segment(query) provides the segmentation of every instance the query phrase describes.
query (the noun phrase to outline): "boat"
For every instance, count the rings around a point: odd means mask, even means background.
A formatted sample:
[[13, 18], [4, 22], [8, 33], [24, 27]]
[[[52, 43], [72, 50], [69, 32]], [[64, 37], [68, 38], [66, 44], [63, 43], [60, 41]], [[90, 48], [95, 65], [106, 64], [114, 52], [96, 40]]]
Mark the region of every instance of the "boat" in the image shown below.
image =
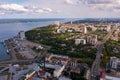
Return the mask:
[[3, 43], [5, 47], [6, 45], [5, 40], [3, 40]]
[[9, 50], [7, 50], [7, 54], [9, 54]]

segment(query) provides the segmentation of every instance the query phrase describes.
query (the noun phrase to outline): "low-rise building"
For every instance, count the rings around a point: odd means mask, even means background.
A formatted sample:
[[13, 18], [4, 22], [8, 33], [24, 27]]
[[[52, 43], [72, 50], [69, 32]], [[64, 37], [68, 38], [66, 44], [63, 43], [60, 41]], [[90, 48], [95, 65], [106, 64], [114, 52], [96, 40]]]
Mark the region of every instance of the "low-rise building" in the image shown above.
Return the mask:
[[62, 26], [61, 27], [57, 29], [57, 33], [65, 33], [67, 31], [66, 27]]
[[44, 47], [40, 45], [35, 49], [41, 49], [41, 51]]
[[84, 77], [88, 80], [89, 80], [90, 74], [90, 69], [86, 70], [86, 71], [84, 75]]
[[45, 67], [55, 69], [53, 73], [54, 77], [57, 77], [58, 78], [62, 73], [64, 69], [68, 62], [69, 58], [68, 56], [56, 55], [52, 55], [54, 54], [51, 55], [47, 58], [46, 59]]
[[38, 64], [34, 64], [30, 66], [32, 66], [32, 69], [28, 71], [30, 72], [27, 72], [24, 76], [24, 80], [35, 80], [33, 79], [45, 80], [52, 75], [49, 74], [49, 73], [39, 67]]
[[76, 31], [74, 32], [79, 32], [85, 34], [87, 34], [87, 26], [82, 24], [62, 24], [61, 28], [60, 26], [59, 29], [56, 31], [59, 32], [64, 33], [66, 31], [71, 32]]
[[73, 73], [74, 75], [74, 73], [77, 74], [83, 74], [84, 75], [84, 79], [85, 78], [88, 80], [90, 76], [90, 70], [87, 64], [85, 63], [79, 63], [78, 64], [77, 59], [70, 59], [67, 64], [64, 71], [69, 74]]
[[109, 32], [111, 29], [111, 24], [103, 24], [99, 25], [96, 25], [96, 28], [99, 30], [105, 31]]
[[106, 80], [105, 77], [105, 71], [100, 71], [100, 80]]
[[69, 60], [69, 61], [66, 67], [66, 70], [70, 70], [68, 71], [71, 72], [75, 73], [80, 74], [80, 67], [79, 67], [76, 59], [73, 59]]
[[97, 29], [95, 26], [91, 25], [88, 26], [93, 30], [91, 31], [96, 31]]

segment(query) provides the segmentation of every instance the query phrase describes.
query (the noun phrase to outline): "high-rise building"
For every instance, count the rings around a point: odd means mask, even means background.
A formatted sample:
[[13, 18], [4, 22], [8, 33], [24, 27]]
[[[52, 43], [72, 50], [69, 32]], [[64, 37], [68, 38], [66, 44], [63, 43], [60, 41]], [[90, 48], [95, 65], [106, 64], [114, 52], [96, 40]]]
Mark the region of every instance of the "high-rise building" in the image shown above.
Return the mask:
[[86, 40], [84, 39], [75, 39], [75, 45], [84, 44], [86, 44]]
[[111, 30], [111, 26], [109, 24], [106, 29], [107, 33], [108, 32]]
[[114, 69], [117, 69], [118, 62], [118, 58], [116, 57], [110, 57], [110, 67]]
[[72, 20], [70, 23], [73, 24]]
[[91, 44], [91, 36], [87, 36], [87, 43], [90, 44]]
[[98, 40], [97, 39], [97, 35], [93, 35], [92, 38], [92, 45], [95, 45], [96, 44]]
[[60, 26], [60, 21], [56, 21], [53, 23], [57, 26]]
[[95, 45], [97, 43], [98, 39], [97, 40], [97, 35], [92, 35], [94, 36], [88, 36], [87, 39], [87, 43], [93, 45]]
[[87, 34], [87, 29], [84, 25], [83, 29], [83, 33], [86, 34]]
[[74, 60], [71, 60], [70, 65], [70, 67], [72, 67], [76, 68], [77, 64], [77, 60], [76, 59], [72, 59]]
[[25, 34], [25, 32], [24, 31], [20, 31], [18, 34], [19, 38], [22, 40], [26, 39]]

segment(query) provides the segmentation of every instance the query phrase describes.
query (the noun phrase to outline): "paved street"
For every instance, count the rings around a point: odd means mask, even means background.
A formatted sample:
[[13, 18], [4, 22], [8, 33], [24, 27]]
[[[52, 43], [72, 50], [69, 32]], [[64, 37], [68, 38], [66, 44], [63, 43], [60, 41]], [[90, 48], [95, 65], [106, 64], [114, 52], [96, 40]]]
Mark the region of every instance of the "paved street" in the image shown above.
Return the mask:
[[30, 64], [36, 62], [43, 62], [45, 57], [45, 55], [41, 55], [41, 56], [35, 59], [25, 60], [21, 60], [17, 61], [19, 60], [15, 61], [1, 61], [0, 64]]
[[91, 70], [91, 73], [90, 80], [100, 80], [100, 73], [99, 75], [100, 67], [101, 55], [104, 47], [104, 43], [110, 38], [115, 29], [112, 29], [103, 39], [103, 41], [98, 43], [97, 47], [97, 51], [98, 50], [96, 54], [96, 58], [94, 62], [93, 63]]

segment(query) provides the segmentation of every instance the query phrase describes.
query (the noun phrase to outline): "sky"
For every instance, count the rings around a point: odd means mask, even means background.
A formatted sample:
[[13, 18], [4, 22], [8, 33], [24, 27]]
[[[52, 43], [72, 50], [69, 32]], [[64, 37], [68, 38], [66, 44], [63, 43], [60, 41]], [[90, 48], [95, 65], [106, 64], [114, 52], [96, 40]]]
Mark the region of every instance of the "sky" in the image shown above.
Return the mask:
[[120, 18], [120, 0], [0, 0], [0, 18]]

